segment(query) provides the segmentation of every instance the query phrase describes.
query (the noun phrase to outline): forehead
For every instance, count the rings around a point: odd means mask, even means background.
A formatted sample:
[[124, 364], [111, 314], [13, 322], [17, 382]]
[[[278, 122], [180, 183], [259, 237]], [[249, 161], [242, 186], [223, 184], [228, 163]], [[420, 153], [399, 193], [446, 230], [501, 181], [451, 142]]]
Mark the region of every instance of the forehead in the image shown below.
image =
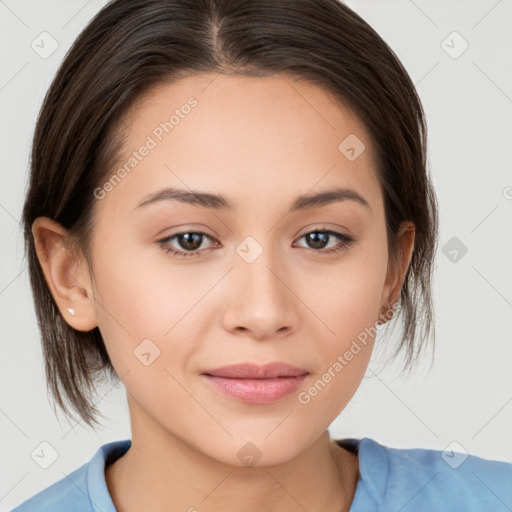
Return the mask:
[[[365, 127], [353, 112], [323, 88], [283, 75], [256, 77], [202, 73], [183, 78], [174, 83], [160, 84], [147, 91], [132, 107], [123, 120], [126, 128], [123, 146], [116, 166], [127, 168], [126, 176], [110, 195], [114, 197], [125, 191], [124, 197], [133, 207], [142, 196], [155, 190], [156, 186], [173, 186], [232, 194], [232, 203], [239, 207], [244, 203], [246, 194], [264, 201], [276, 196], [276, 189], [293, 197], [313, 189], [340, 186], [357, 188], [371, 202], [378, 201], [381, 193], [377, 180], [373, 145]], [[140, 157], [142, 146], [150, 148]]]

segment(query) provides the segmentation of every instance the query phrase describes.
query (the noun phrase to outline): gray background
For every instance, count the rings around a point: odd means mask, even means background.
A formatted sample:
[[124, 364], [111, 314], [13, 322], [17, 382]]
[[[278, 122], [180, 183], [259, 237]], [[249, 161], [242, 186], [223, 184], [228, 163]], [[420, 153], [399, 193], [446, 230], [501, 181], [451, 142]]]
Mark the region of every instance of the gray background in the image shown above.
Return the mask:
[[[417, 86], [426, 111], [429, 131], [429, 160], [440, 205], [441, 222], [440, 245], [436, 260], [435, 300], [438, 341], [433, 368], [428, 373], [428, 356], [407, 379], [398, 374], [398, 365], [382, 369], [376, 356], [355, 397], [330, 428], [332, 437], [369, 437], [393, 447], [456, 448], [483, 457], [512, 462], [512, 168], [512, 4], [510, 0], [449, 1], [403, 0], [387, 1], [353, 0], [346, 3], [370, 23], [399, 56]], [[94, 432], [55, 416], [47, 399], [38, 334], [25, 263], [19, 222], [27, 176], [29, 148], [37, 113], [50, 82], [73, 39], [105, 2], [0, 0], [0, 49], [1, 158], [0, 219], [2, 247], [0, 274], [1, 353], [0, 362], [0, 461], [0, 512], [11, 508], [88, 461], [101, 444], [131, 436], [123, 387], [101, 389], [98, 406], [110, 419], [103, 428]], [[59, 46], [48, 58], [42, 58], [30, 45], [46, 30]], [[58, 458], [45, 470], [30, 455], [41, 449], [42, 441], [51, 444]], [[463, 245], [468, 251], [454, 261], [450, 251]], [[51, 39], [46, 39], [45, 50], [51, 49]]]

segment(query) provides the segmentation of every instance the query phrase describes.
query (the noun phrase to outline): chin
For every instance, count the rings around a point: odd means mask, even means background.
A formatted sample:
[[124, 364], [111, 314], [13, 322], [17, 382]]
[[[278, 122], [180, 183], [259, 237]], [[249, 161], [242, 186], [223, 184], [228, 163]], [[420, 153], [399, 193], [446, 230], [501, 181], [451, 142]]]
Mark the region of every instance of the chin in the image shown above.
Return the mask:
[[[304, 439], [304, 432], [300, 433], [283, 428], [280, 435], [276, 435], [276, 431], [268, 435], [269, 430], [264, 433], [258, 432], [250, 435], [251, 428], [248, 428], [246, 434], [239, 437], [235, 435], [231, 438], [221, 441], [210, 436], [208, 439], [209, 443], [204, 446], [204, 437], [196, 448], [206, 455], [220, 462], [240, 468], [261, 467], [281, 464], [292, 460], [316, 440], [316, 438]], [[221, 434], [225, 438], [230, 436]]]

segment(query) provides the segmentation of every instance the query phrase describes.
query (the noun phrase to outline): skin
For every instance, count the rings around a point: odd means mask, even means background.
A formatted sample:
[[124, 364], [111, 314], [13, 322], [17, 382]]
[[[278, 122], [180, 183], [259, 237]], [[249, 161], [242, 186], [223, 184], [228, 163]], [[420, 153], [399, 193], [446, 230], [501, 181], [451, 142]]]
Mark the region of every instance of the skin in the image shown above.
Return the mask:
[[[334, 443], [327, 429], [353, 396], [364, 376], [375, 341], [371, 336], [358, 354], [307, 404], [301, 404], [296, 397], [319, 379], [365, 328], [375, 326], [383, 309], [397, 301], [413, 251], [414, 225], [404, 222], [398, 242], [402, 250], [395, 266], [388, 259], [383, 197], [377, 178], [375, 157], [368, 133], [356, 116], [321, 88], [280, 75], [263, 78], [202, 74], [152, 89], [134, 105], [124, 120], [128, 129], [120, 162], [125, 162], [159, 124], [193, 95], [199, 103], [124, 179], [95, 204], [97, 221], [91, 244], [92, 269], [65, 249], [66, 231], [52, 219], [39, 217], [32, 226], [38, 254], [50, 289], [66, 321], [78, 331], [99, 327], [114, 366], [127, 391], [132, 433], [132, 449], [106, 469], [106, 482], [118, 511], [153, 510], [246, 511], [349, 510], [359, 477], [358, 458]], [[307, 369], [310, 373], [297, 391], [272, 404], [249, 404], [224, 396], [202, 380], [201, 371], [241, 362], [265, 363], [279, 360]], [[170, 200], [134, 208], [149, 194], [165, 186], [223, 194], [234, 206], [233, 210], [215, 210]], [[336, 186], [354, 189], [368, 201], [370, 210], [350, 199], [302, 211], [287, 212], [294, 199], [301, 194], [321, 192]], [[195, 257], [180, 258], [167, 252], [157, 241], [177, 233], [207, 231]], [[304, 235], [325, 229], [352, 236], [356, 241], [330, 256], [324, 252], [340, 243], [336, 237], [328, 238], [324, 248], [315, 248]], [[367, 148], [352, 162], [337, 147], [350, 134], [356, 134]], [[161, 354], [147, 367], [133, 353], [143, 339], [151, 339]], [[241, 257], [236, 249], [250, 235], [264, 251], [251, 264]], [[248, 441], [254, 444], [262, 456], [255, 466], [247, 467], [236, 455]], [[185, 252], [188, 246], [176, 237], [165, 246]], [[72, 317], [66, 308], [76, 309]]]

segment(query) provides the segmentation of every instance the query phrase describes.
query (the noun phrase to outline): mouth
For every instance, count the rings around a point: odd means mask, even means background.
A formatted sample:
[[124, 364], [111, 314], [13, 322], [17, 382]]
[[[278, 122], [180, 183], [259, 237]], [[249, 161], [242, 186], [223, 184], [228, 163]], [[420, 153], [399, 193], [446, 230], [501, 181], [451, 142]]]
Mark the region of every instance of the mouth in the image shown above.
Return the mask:
[[280, 362], [276, 362], [260, 366], [249, 363], [243, 363], [205, 371], [201, 375], [207, 383], [225, 396], [247, 403], [258, 404], [265, 404], [275, 402], [290, 394], [299, 387], [309, 374], [308, 370]]

